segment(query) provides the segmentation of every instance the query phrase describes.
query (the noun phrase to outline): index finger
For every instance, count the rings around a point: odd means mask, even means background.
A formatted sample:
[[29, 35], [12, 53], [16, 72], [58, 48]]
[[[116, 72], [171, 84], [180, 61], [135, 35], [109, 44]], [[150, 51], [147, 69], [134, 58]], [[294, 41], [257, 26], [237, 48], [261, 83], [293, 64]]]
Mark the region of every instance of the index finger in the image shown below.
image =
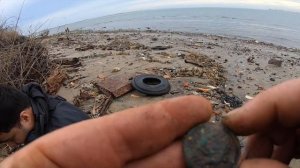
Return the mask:
[[268, 90], [263, 92], [242, 107], [231, 112], [226, 116], [225, 116], [223, 121], [225, 125], [226, 125], [238, 134], [247, 135], [262, 131], [267, 130], [274, 124], [279, 124], [284, 127], [288, 128], [297, 127], [300, 123], [300, 79], [295, 80], [291, 80], [276, 86]]
[[[46, 167], [45, 157], [53, 165], [57, 165], [57, 167], [71, 168], [92, 167], [121, 167], [130, 161], [148, 156], [161, 150], [170, 144], [179, 137], [183, 135], [188, 130], [198, 123], [209, 120], [211, 112], [211, 107], [207, 100], [203, 98], [192, 96], [167, 100], [154, 104], [132, 109], [130, 109], [101, 118], [79, 123], [60, 130], [46, 136], [38, 140], [14, 155], [8, 162], [15, 164], [20, 163], [20, 167], [26, 167], [26, 162], [29, 162], [31, 167]], [[32, 154], [35, 154], [34, 158]]]

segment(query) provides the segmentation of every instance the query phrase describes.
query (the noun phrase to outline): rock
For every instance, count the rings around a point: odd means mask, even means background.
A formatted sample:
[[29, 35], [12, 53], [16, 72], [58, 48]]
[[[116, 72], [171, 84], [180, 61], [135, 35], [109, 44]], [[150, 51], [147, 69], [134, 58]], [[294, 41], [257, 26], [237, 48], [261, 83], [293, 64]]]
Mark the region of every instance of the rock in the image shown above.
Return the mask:
[[117, 67], [116, 67], [111, 71], [113, 72], [117, 72], [121, 71], [121, 68]]
[[275, 79], [274, 78], [270, 78], [270, 82], [271, 81], [275, 82]]
[[269, 64], [276, 65], [277, 67], [281, 67], [283, 62], [283, 60], [277, 58], [273, 58], [269, 60], [268, 63]]

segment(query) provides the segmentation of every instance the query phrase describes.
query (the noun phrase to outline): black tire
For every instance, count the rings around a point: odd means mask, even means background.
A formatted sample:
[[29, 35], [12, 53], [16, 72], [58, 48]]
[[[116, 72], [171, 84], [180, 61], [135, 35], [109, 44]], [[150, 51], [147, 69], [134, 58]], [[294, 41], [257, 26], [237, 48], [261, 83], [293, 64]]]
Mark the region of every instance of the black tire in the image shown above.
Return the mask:
[[170, 91], [171, 87], [169, 81], [162, 77], [155, 75], [141, 75], [136, 77], [132, 80], [132, 84], [135, 89], [141, 93], [152, 96], [159, 96], [167, 94]]

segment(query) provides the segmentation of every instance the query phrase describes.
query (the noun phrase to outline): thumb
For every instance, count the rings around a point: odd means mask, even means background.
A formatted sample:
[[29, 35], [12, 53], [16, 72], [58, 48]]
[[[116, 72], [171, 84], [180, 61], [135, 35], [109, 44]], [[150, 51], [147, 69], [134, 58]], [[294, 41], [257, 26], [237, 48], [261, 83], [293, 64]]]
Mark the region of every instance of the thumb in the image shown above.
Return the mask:
[[288, 168], [288, 165], [285, 165], [280, 162], [275, 160], [265, 159], [249, 159], [251, 160], [246, 160], [242, 162], [240, 168], [265, 168], [269, 167], [272, 168]]
[[242, 107], [231, 112], [224, 117], [223, 122], [226, 125], [230, 128], [236, 133], [240, 135], [249, 135], [254, 133], [266, 131], [270, 129], [275, 123], [286, 128], [291, 128], [300, 125], [300, 115], [299, 111], [300, 107], [300, 79], [296, 80], [292, 80], [276, 86], [263, 92]]

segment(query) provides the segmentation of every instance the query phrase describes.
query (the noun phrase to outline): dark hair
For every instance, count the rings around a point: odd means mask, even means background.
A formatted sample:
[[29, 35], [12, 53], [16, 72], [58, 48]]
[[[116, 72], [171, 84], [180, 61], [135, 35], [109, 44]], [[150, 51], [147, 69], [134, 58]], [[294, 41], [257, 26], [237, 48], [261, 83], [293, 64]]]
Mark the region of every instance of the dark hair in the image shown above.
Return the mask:
[[20, 117], [20, 113], [25, 109], [31, 106], [30, 100], [26, 94], [16, 89], [6, 86], [0, 85], [0, 132], [9, 132], [19, 121]]

